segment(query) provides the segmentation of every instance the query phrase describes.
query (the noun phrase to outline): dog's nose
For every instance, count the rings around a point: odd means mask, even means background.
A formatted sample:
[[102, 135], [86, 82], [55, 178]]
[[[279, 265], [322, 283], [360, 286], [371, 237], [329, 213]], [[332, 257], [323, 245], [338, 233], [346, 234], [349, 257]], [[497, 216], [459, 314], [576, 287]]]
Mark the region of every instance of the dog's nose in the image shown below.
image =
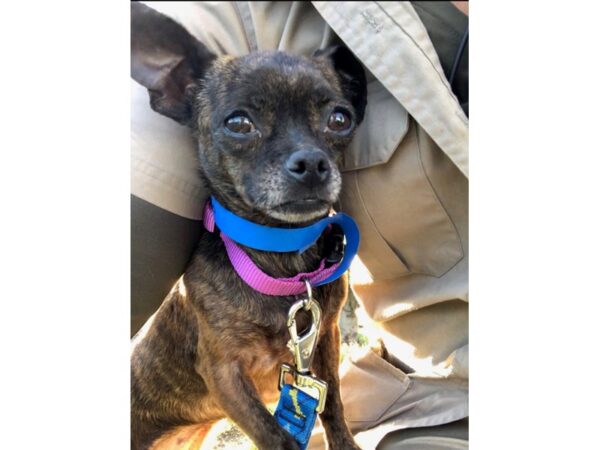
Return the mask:
[[326, 154], [320, 150], [305, 150], [296, 151], [290, 155], [285, 164], [286, 171], [295, 179], [307, 184], [314, 184], [322, 182], [326, 180], [330, 173], [330, 165]]

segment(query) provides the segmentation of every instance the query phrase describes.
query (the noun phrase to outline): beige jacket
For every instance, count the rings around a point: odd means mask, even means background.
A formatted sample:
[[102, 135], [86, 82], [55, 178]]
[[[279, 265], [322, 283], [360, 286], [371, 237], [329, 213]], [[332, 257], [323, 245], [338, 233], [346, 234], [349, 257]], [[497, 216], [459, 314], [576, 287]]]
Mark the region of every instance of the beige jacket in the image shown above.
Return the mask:
[[[343, 2], [278, 2], [152, 2], [152, 7], [176, 19], [215, 53], [239, 55], [255, 50], [276, 49], [305, 54], [336, 42], [337, 36], [361, 59], [369, 74], [367, 114], [345, 159], [341, 208], [356, 219], [363, 234], [358, 258], [351, 271], [351, 283], [366, 313], [379, 326], [380, 334], [392, 354], [415, 371], [409, 375], [370, 352], [342, 366], [342, 393], [347, 419], [362, 448], [373, 448], [385, 434], [394, 429], [438, 425], [467, 417], [468, 411], [468, 122], [450, 88], [424, 26], [409, 2]], [[199, 219], [206, 195], [197, 178], [195, 152], [188, 130], [150, 110], [146, 91], [132, 81], [132, 194], [184, 217]], [[310, 448], [322, 447], [322, 434], [317, 427]]]

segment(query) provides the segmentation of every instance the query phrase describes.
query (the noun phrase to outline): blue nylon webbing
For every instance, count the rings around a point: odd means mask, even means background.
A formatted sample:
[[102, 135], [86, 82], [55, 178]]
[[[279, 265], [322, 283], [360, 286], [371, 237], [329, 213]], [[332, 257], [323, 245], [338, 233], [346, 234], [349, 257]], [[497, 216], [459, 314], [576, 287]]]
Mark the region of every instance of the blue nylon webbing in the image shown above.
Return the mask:
[[360, 235], [358, 227], [352, 218], [346, 214], [340, 213], [324, 218], [309, 226], [301, 228], [287, 228], [269, 227], [251, 222], [234, 214], [221, 205], [215, 198], [211, 196], [211, 202], [214, 213], [215, 223], [224, 234], [237, 243], [258, 250], [277, 252], [292, 252], [297, 251], [301, 253], [314, 244], [330, 224], [338, 224], [342, 229], [346, 239], [346, 244], [343, 258], [338, 268], [327, 278], [315, 284], [317, 286], [329, 283], [340, 277], [349, 267], [358, 250]]
[[275, 411], [274, 415], [279, 424], [288, 432], [292, 435], [299, 445], [301, 450], [305, 450], [308, 444], [317, 416], [316, 408], [319, 401], [289, 384], [285, 384], [282, 388], [279, 402]]

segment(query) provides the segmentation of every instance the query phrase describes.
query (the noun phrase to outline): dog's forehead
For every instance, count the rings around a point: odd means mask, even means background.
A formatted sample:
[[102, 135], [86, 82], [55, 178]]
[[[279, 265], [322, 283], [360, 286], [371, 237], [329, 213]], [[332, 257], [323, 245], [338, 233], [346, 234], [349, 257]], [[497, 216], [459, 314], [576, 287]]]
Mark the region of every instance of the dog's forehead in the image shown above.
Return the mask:
[[319, 97], [340, 96], [341, 91], [337, 77], [332, 67], [327, 61], [307, 58], [282, 52], [257, 52], [236, 58], [228, 58], [222, 61], [218, 70], [217, 83], [220, 88], [228, 92], [243, 90], [247, 94], [259, 97], [265, 97], [286, 95]]

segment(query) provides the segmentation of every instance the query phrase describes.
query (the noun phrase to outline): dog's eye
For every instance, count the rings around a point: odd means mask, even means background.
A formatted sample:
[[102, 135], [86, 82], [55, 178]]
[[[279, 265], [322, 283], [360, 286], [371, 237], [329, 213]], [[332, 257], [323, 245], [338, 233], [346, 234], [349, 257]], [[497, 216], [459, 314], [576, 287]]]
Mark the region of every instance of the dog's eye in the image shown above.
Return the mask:
[[225, 127], [230, 131], [237, 134], [247, 134], [251, 133], [255, 131], [255, 127], [252, 121], [247, 116], [243, 114], [236, 113], [228, 117], [225, 121]]
[[352, 124], [352, 120], [349, 114], [345, 111], [341, 109], [335, 109], [331, 114], [328, 119], [327, 128], [332, 131], [337, 133], [341, 133], [347, 131], [351, 128]]

